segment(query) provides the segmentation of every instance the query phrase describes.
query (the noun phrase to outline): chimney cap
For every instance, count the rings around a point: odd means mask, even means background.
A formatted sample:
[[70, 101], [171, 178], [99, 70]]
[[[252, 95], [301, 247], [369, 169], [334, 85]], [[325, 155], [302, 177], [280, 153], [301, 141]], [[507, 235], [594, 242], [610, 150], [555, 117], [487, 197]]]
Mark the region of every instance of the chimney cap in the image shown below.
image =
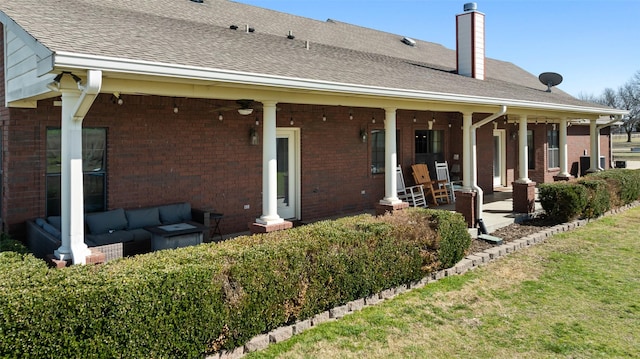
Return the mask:
[[477, 9], [477, 3], [473, 2], [469, 3], [465, 3], [463, 8], [465, 12], [476, 11]]

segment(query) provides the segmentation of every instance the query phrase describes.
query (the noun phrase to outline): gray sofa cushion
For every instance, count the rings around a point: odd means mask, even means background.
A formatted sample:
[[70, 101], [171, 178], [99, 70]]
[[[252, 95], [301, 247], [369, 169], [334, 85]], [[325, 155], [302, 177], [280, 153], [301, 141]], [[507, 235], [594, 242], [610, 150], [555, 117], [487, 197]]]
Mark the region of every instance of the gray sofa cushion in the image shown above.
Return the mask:
[[56, 239], [60, 240], [61, 238], [61, 234], [60, 230], [59, 230], [52, 225], [48, 223], [45, 222], [42, 226], [43, 230], [55, 237]]
[[46, 232], [50, 234], [55, 238], [59, 240], [61, 239], [61, 234], [60, 230], [49, 223], [44, 219], [42, 218], [36, 218], [34, 222]]
[[128, 210], [125, 212], [128, 223], [128, 228], [129, 230], [142, 228], [146, 226], [155, 226], [161, 224], [160, 219], [159, 211], [157, 207], [153, 207], [151, 208], [138, 209], [132, 210]]
[[160, 219], [163, 224], [170, 224], [191, 221], [192, 218], [191, 213], [191, 208], [190, 203], [179, 203], [177, 204], [165, 205], [158, 207], [160, 216]]
[[141, 228], [137, 229], [133, 229], [127, 231], [133, 234], [133, 240], [135, 241], [139, 241], [150, 240], [152, 236], [151, 232], [148, 231]]
[[59, 230], [61, 230], [61, 216], [51, 216], [47, 217], [47, 222]]
[[86, 214], [85, 220], [89, 228], [90, 233], [95, 235], [98, 234], [107, 234], [107, 233], [126, 229], [128, 224], [124, 211], [122, 208], [104, 212]]
[[130, 242], [134, 240], [134, 236], [131, 232], [124, 230], [117, 230], [111, 233], [95, 234], [90, 234], [85, 236], [85, 242], [89, 247], [93, 247], [110, 244], [124, 242]]

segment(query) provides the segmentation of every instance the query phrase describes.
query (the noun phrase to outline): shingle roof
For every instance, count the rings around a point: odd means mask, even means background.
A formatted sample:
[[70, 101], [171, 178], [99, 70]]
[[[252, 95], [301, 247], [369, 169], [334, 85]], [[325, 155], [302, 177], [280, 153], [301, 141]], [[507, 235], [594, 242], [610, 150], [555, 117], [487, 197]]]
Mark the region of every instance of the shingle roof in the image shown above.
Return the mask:
[[[598, 106], [580, 101], [557, 89], [549, 94], [535, 76], [510, 63], [491, 59], [486, 60], [486, 80], [477, 80], [455, 74], [455, 51], [433, 43], [418, 40], [414, 48], [401, 43], [402, 36], [334, 21], [324, 22], [224, 0], [205, 0], [203, 4], [185, 0], [48, 0], [30, 1], [0, 0], [0, 9], [38, 41], [54, 52], [67, 52], [254, 73], [390, 88], [593, 107]], [[256, 29], [253, 33], [244, 32], [245, 24]], [[285, 38], [290, 30], [295, 36], [294, 40]], [[239, 26], [239, 30], [230, 30], [230, 24]], [[310, 49], [305, 48], [305, 40], [310, 41]]]

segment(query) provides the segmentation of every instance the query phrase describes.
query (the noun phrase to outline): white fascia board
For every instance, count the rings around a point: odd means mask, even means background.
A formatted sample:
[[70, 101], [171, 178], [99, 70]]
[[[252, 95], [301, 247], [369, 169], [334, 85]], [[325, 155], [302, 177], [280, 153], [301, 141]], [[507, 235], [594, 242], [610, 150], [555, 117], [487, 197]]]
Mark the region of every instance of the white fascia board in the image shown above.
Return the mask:
[[55, 67], [69, 69], [94, 69], [109, 72], [170, 78], [174, 78], [260, 86], [266, 86], [300, 90], [351, 94], [356, 95], [444, 102], [459, 104], [482, 106], [506, 106], [513, 108], [545, 110], [597, 115], [623, 115], [628, 112], [622, 110], [597, 108], [509, 99], [474, 96], [371, 86], [307, 79], [209, 68], [118, 58], [63, 52], [55, 52]]

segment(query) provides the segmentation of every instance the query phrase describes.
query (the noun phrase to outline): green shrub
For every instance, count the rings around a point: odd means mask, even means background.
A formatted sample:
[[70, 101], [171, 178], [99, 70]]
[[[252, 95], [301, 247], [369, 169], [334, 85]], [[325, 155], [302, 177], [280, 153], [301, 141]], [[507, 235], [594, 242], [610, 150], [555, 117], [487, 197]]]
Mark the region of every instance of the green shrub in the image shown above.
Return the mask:
[[539, 189], [539, 196], [542, 207], [549, 216], [560, 223], [569, 221], [577, 218], [582, 215], [587, 204], [587, 191], [585, 187], [575, 182], [555, 182], [557, 183], [540, 184]]
[[617, 205], [619, 203], [625, 205], [640, 199], [640, 170], [622, 169], [614, 169], [610, 170], [593, 173], [587, 176], [587, 178], [598, 179], [602, 179], [608, 182], [614, 195], [612, 198], [612, 202]]
[[583, 216], [586, 218], [596, 218], [602, 215], [611, 208], [611, 198], [608, 185], [605, 180], [597, 179], [592, 179], [589, 177], [578, 180], [578, 183], [586, 188], [587, 196], [586, 204], [583, 210]]
[[4, 233], [0, 233], [0, 252], [14, 252], [20, 254], [25, 254], [30, 253], [28, 248], [26, 247], [19, 241], [11, 239], [9, 235], [3, 232]]
[[75, 266], [59, 270], [48, 269], [44, 262], [30, 256], [8, 251], [0, 254], [0, 357], [119, 357], [123, 358], [158, 357], [201, 358], [203, 354], [240, 346], [253, 336], [312, 316], [325, 310], [388, 288], [423, 278], [430, 271], [459, 261], [471, 242], [462, 216], [441, 211], [409, 210], [395, 216], [372, 217], [364, 215], [317, 223], [286, 231], [239, 238], [225, 242], [151, 253], [95, 266]]

